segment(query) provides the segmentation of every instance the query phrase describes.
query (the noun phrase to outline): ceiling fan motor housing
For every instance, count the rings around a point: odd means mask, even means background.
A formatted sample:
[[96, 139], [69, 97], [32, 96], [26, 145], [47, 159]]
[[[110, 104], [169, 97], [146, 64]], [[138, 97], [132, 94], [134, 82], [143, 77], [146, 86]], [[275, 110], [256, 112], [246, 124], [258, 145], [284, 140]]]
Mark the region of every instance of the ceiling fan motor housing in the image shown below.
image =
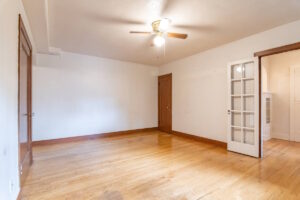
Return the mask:
[[152, 21], [152, 25], [153, 31], [157, 33], [160, 32], [159, 27], [161, 20], [157, 20], [153, 22]]
[[171, 19], [165, 18], [163, 19], [157, 20], [153, 22], [152, 21], [152, 26], [153, 32], [157, 33], [161, 33], [166, 32], [171, 21], [169, 20]]

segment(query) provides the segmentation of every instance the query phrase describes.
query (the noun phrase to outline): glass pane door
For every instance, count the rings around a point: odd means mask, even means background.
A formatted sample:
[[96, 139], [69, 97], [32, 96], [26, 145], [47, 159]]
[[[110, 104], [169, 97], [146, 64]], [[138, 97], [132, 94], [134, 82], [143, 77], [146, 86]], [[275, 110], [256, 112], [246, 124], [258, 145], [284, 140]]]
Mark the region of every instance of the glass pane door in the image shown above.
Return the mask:
[[256, 80], [256, 62], [254, 60], [250, 60], [246, 61], [237, 62], [228, 65], [229, 71], [228, 75], [229, 81], [229, 93], [230, 98], [229, 102], [230, 106], [228, 112], [230, 125], [229, 123], [228, 149], [234, 151], [254, 156], [256, 156], [256, 151], [255, 149], [258, 142], [256, 142], [258, 135], [258, 128], [256, 132], [256, 130], [258, 123], [255, 118], [257, 113], [255, 109], [258, 109], [256, 98], [258, 98], [258, 92]]

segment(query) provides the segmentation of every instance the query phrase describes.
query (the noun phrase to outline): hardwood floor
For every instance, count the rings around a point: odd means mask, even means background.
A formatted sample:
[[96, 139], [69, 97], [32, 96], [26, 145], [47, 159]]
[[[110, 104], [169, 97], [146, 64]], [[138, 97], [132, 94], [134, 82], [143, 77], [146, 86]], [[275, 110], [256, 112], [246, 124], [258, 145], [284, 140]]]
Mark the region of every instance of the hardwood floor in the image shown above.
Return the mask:
[[282, 199], [286, 200], [295, 199], [300, 199], [300, 144], [276, 140], [272, 140], [265, 144], [265, 156], [262, 160], [229, 152], [220, 147], [176, 136], [169, 135], [158, 131], [142, 133], [84, 141], [73, 142], [61, 144], [47, 145], [34, 147], [34, 163], [30, 171], [23, 190], [23, 199], [34, 200], [90, 200], [167, 200], [171, 200], [236, 199]]

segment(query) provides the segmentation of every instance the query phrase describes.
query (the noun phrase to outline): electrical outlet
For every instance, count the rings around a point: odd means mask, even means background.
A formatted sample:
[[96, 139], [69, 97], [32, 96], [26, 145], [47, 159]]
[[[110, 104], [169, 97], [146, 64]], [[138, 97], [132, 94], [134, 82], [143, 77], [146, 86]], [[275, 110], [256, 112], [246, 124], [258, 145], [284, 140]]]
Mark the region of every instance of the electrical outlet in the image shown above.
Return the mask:
[[11, 179], [9, 182], [9, 189], [10, 193], [13, 193], [14, 191], [14, 183]]
[[6, 157], [7, 155], [7, 150], [8, 149], [4, 148], [2, 154], [3, 152], [3, 156]]

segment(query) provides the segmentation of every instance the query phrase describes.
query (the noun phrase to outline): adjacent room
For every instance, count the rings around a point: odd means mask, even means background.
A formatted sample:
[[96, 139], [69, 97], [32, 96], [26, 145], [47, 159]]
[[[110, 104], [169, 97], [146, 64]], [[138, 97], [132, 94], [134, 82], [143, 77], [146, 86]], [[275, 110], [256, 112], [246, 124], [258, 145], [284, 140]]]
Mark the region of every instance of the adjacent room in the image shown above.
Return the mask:
[[152, 0], [0, 0], [0, 200], [206, 200], [224, 199], [261, 200], [300, 200], [300, 5], [298, 0]]
[[300, 50], [296, 50], [268, 56], [262, 58], [262, 107], [263, 125], [262, 123], [263, 137], [264, 141], [268, 141], [273, 138], [276, 139], [294, 142], [300, 140], [299, 129], [299, 105], [300, 99], [299, 95], [300, 87], [299, 77], [300, 61]]

